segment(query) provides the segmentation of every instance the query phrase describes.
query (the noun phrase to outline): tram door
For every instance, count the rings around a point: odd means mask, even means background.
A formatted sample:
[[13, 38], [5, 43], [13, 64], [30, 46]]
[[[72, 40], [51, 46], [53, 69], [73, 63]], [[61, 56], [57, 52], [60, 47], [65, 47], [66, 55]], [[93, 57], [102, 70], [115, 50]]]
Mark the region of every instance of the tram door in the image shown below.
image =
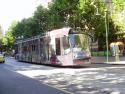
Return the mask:
[[[56, 40], [56, 49], [58, 56], [59, 54], [58, 58], [60, 61], [62, 65], [72, 65], [73, 63], [73, 57], [71, 56], [73, 56], [72, 52], [70, 48], [69, 41], [67, 36], [63, 36], [65, 37], [61, 37], [60, 39]], [[59, 48], [59, 46], [60, 46], [60, 47]], [[60, 52], [59, 53], [59, 51], [60, 51]]]
[[73, 54], [70, 48], [69, 40], [67, 36], [62, 37], [56, 38], [51, 39], [51, 47], [50, 45], [51, 50], [50, 51], [51, 55], [50, 60], [51, 64], [55, 64], [68, 65], [72, 65], [73, 63]]
[[48, 44], [46, 42], [45, 37], [44, 37], [40, 39], [41, 43], [40, 44], [40, 49], [41, 47], [40, 52], [41, 62], [44, 62], [48, 60]]

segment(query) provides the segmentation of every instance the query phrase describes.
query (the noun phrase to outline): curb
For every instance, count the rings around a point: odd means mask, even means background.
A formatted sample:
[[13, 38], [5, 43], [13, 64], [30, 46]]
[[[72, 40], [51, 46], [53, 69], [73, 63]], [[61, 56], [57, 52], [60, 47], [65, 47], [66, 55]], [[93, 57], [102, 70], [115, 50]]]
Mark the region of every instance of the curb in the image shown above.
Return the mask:
[[116, 62], [105, 62], [103, 63], [110, 64], [116, 64], [119, 65], [117, 64], [124, 65], [125, 65], [125, 61], [116, 61], [118, 62], [114, 61]]

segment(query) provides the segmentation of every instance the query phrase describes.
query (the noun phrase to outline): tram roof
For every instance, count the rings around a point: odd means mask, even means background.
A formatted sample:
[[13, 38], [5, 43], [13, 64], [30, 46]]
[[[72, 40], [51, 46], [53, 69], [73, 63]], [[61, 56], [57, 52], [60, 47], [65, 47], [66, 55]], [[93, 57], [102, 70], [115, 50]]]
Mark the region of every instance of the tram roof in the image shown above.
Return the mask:
[[[53, 31], [49, 31], [45, 33], [43, 33], [37, 36], [34, 36], [30, 38], [24, 39], [20, 39], [15, 42], [15, 44], [23, 43], [26, 42], [31, 41], [42, 38], [49, 36], [51, 37], [55, 36], [53, 37], [57, 38], [65, 36], [68, 36], [69, 33], [72, 34], [85, 34], [91, 37], [92, 38], [94, 37], [90, 34], [83, 32], [80, 31], [80, 30], [71, 29], [70, 27], [64, 27], [64, 28], [52, 30]], [[73, 33], [72, 30], [74, 31]], [[70, 31], [71, 31], [71, 32], [70, 32]]]
[[66, 28], [68, 27], [64, 28], [63, 28], [50, 31], [47, 33], [49, 36], [61, 37], [65, 35], [66, 36], [68, 36], [69, 32], [71, 28]]
[[20, 39], [14, 43], [16, 44], [20, 43], [34, 40], [39, 39], [44, 37], [51, 36], [52, 37], [53, 36], [58, 37], [65, 36], [63, 35], [68, 36], [69, 32], [71, 28], [67, 27], [69, 28], [66, 27], [64, 28], [58, 29], [50, 31], [47, 32], [37, 36], [34, 36], [30, 38], [24, 39]]

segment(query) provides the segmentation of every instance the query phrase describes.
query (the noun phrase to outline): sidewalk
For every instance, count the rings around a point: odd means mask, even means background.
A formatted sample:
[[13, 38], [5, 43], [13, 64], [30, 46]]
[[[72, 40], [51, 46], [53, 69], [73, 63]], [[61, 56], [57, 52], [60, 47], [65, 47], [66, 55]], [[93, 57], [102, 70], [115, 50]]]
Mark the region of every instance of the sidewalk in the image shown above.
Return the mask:
[[106, 56], [104, 57], [99, 56], [97, 57], [92, 57], [91, 62], [94, 63], [102, 64], [100, 63], [104, 64], [102, 63], [111, 64], [125, 64], [125, 56], [120, 56], [119, 59], [121, 60], [116, 62], [116, 58], [113, 56], [108, 57], [109, 59], [107, 63], [107, 57]]

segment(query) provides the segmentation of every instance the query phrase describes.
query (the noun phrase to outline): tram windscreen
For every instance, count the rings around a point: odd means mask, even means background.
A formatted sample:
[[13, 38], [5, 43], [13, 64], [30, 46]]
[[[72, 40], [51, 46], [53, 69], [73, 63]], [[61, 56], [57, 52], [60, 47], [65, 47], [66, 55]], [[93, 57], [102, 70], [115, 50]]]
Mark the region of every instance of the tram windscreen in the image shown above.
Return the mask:
[[69, 37], [65, 36], [63, 38], [63, 44], [64, 54], [68, 54], [71, 50], [72, 48], [73, 50], [74, 51], [79, 51], [77, 50], [81, 51], [79, 50], [84, 50], [88, 51], [89, 49], [89, 36], [88, 36], [84, 34], [69, 34]]
[[88, 36], [84, 34], [71, 34], [69, 35], [70, 47], [73, 48], [80, 48], [85, 50], [86, 49], [89, 47], [89, 43]]

